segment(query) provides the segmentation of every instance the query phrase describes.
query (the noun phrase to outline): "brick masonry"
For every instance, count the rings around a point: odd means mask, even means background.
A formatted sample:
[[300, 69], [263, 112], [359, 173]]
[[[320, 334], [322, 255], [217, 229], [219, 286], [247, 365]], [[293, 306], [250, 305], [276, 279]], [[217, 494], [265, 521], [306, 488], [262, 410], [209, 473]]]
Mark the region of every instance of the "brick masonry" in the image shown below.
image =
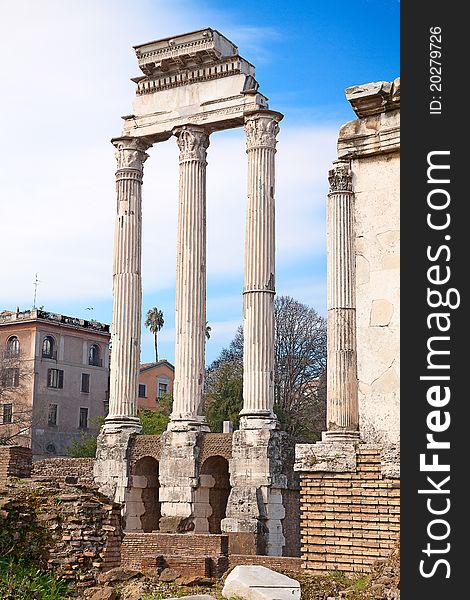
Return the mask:
[[121, 563], [123, 567], [148, 571], [160, 566], [168, 566], [180, 572], [184, 576], [219, 576], [227, 569], [228, 539], [226, 535], [208, 534], [173, 534], [153, 532], [149, 533], [133, 532], [126, 532], [123, 537], [121, 549]]
[[32, 453], [30, 448], [19, 446], [0, 446], [0, 481], [6, 480], [8, 478], [28, 478], [31, 474], [31, 469]]
[[357, 453], [357, 466], [354, 472], [301, 472], [301, 548], [302, 566], [316, 573], [321, 573], [337, 569], [347, 573], [360, 572], [368, 572], [375, 561], [388, 557], [391, 553], [399, 535], [400, 487], [399, 478], [385, 478], [381, 472], [381, 453], [380, 448], [359, 447]]
[[238, 565], [250, 565], [263, 566], [275, 570], [299, 571], [302, 567], [302, 559], [299, 557], [284, 557], [268, 556], [246, 555], [241, 555], [231, 554], [229, 557], [229, 567], [230, 569]]
[[33, 477], [45, 477], [60, 480], [64, 480], [67, 478], [75, 478], [77, 483], [84, 483], [89, 484], [93, 483], [93, 469], [95, 462], [95, 458], [62, 458], [59, 457], [55, 458], [45, 459], [33, 461], [32, 474]]

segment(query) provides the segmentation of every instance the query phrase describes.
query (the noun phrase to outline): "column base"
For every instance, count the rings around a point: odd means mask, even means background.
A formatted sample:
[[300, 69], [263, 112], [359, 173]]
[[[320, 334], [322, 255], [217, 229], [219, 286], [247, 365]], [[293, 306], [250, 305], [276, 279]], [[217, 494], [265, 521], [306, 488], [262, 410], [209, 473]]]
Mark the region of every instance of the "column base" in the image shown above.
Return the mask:
[[[129, 451], [132, 441], [136, 434], [136, 430], [131, 427], [123, 427], [109, 424], [109, 428], [103, 426], [97, 440], [97, 444], [96, 461], [94, 467], [94, 481], [99, 487], [99, 491], [115, 502], [124, 503], [126, 490], [129, 484]], [[123, 517], [124, 515], [124, 504], [123, 506]]]
[[276, 556], [282, 555], [282, 549], [285, 544], [282, 522], [285, 516], [282, 495], [282, 490], [287, 487], [287, 477], [282, 471], [285, 455], [285, 433], [264, 427], [252, 427], [233, 432], [232, 449], [233, 456], [230, 462], [231, 483], [232, 487], [228, 501], [226, 515], [221, 524], [222, 531], [231, 535], [230, 542], [243, 547], [248, 545], [254, 552]]
[[280, 429], [280, 425], [275, 414], [269, 411], [251, 412], [244, 412], [243, 409], [240, 413], [240, 429], [257, 429], [278, 430]]
[[200, 432], [196, 430], [169, 430], [161, 434], [162, 448], [159, 469], [159, 499], [161, 503], [161, 516], [159, 528], [162, 533], [183, 533], [195, 530], [195, 493], [199, 483], [198, 474], [198, 456], [200, 451], [199, 444]]
[[360, 437], [360, 432], [357, 430], [329, 430], [331, 431], [322, 432], [322, 442], [359, 442], [361, 438]]
[[167, 427], [167, 431], [180, 432], [187, 432], [192, 431], [204, 433], [209, 433], [210, 429], [206, 421], [205, 417], [201, 416], [194, 417], [170, 418], [170, 422], [169, 422]]
[[141, 423], [139, 417], [127, 417], [113, 416], [105, 418], [105, 422], [102, 428], [102, 433], [117, 433], [120, 431], [126, 431], [134, 433], [140, 433], [142, 429]]

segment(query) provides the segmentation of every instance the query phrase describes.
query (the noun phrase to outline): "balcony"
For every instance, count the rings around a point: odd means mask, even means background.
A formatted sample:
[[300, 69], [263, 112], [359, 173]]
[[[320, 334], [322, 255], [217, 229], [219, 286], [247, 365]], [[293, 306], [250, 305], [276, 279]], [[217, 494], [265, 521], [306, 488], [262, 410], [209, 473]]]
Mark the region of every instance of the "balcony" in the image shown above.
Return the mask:
[[47, 351], [42, 351], [41, 357], [44, 359], [48, 359], [57, 361], [57, 350], [53, 350], [46, 352]]
[[91, 366], [102, 367], [103, 365], [103, 360], [100, 358], [89, 357], [89, 359], [88, 364]]

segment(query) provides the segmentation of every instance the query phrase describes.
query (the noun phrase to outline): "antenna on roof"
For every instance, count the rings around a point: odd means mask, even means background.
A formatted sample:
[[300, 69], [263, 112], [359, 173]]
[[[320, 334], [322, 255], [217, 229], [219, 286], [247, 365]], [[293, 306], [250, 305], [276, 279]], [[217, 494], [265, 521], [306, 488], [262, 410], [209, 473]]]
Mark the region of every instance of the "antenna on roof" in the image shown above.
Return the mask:
[[34, 289], [33, 308], [34, 310], [36, 307], [37, 291], [40, 281], [38, 278], [38, 273], [35, 274]]

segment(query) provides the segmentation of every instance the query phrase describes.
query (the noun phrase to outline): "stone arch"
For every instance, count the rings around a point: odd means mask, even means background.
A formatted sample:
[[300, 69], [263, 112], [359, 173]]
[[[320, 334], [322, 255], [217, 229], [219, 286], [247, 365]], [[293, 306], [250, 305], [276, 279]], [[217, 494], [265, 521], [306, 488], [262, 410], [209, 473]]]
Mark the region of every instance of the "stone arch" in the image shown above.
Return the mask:
[[207, 458], [201, 466], [200, 475], [200, 488], [207, 489], [208, 503], [210, 506], [210, 513], [207, 517], [209, 533], [221, 534], [221, 521], [226, 515], [226, 511], [227, 503], [231, 488], [230, 484], [229, 467], [228, 460], [222, 456], [218, 455], [214, 455]]
[[132, 482], [131, 487], [127, 495], [126, 506], [126, 529], [130, 530], [148, 532], [159, 530], [159, 523], [161, 515], [161, 510], [159, 496], [159, 462], [154, 458], [150, 456], [144, 456], [136, 461], [132, 470]]

